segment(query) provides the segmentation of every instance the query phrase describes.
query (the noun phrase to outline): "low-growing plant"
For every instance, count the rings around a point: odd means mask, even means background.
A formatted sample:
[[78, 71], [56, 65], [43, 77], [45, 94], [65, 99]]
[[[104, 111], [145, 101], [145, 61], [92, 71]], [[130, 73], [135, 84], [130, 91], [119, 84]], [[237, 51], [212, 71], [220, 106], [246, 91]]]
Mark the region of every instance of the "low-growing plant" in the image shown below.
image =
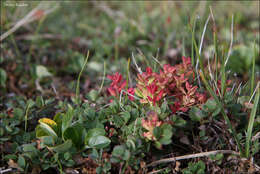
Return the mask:
[[[234, 62], [236, 56], [245, 57], [246, 49], [237, 47], [232, 54], [232, 41], [228, 50], [224, 44], [219, 43], [213, 14], [211, 14], [206, 21], [199, 46], [195, 32], [197, 25], [191, 26], [191, 58], [185, 56], [185, 37], [181, 46], [183, 56], [173, 64], [164, 64], [153, 57], [154, 62], [150, 62], [139, 50], [139, 58], [147, 64], [143, 71], [138, 65], [133, 54], [133, 60], [138, 73], [132, 75], [131, 59], [119, 58], [121, 39], [126, 38], [136, 41], [136, 36], [127, 36], [124, 30], [120, 37], [120, 31], [115, 32], [115, 44], [111, 46], [106, 46], [100, 50], [95, 50], [94, 56], [88, 51], [86, 58], [80, 53], [76, 51], [69, 51], [69, 59], [65, 61], [65, 72], [72, 76], [81, 68], [76, 80], [67, 85], [75, 89], [75, 93], [68, 94], [69, 98], [61, 99], [55, 88], [55, 71], [49, 70], [46, 65], [33, 64], [29, 71], [32, 78], [32, 83], [42, 95], [31, 99], [17, 97], [8, 99], [12, 101], [0, 106], [7, 109], [0, 114], [0, 147], [3, 163], [21, 173], [40, 173], [41, 171], [61, 173], [70, 173], [65, 170], [82, 165], [82, 173], [91, 173], [88, 169], [92, 167], [97, 174], [108, 173], [146, 173], [150, 167], [157, 165], [152, 173], [160, 172], [165, 173], [181, 172], [185, 174], [193, 173], [202, 174], [210, 171], [217, 172], [221, 167], [235, 168], [239, 172], [247, 170], [256, 171], [259, 160], [259, 133], [260, 129], [259, 110], [260, 84], [257, 80], [256, 69], [257, 46], [254, 46], [254, 55], [252, 59], [246, 61], [246, 68], [242, 67], [241, 61], [238, 68]], [[208, 58], [208, 65], [206, 65], [201, 51], [208, 22], [212, 17], [213, 21], [214, 54]], [[100, 85], [98, 80], [86, 80], [84, 86], [80, 84], [84, 78], [85, 68], [89, 68], [88, 75], [98, 73], [102, 68], [102, 63], [98, 62], [94, 58], [102, 59], [108, 56], [114, 57], [115, 65], [108, 66], [105, 61]], [[241, 79], [232, 77], [228, 72], [230, 70], [242, 73], [248, 70], [252, 63], [252, 70], [246, 75], [251, 75], [248, 82], [242, 85]], [[41, 84], [46, 79], [52, 87], [56, 96], [46, 99]], [[7, 78], [9, 71], [0, 68], [0, 87], [6, 86]], [[115, 66], [127, 64], [126, 68], [120, 72]], [[133, 30], [138, 37], [142, 29], [136, 26]], [[101, 45], [101, 40], [95, 40], [92, 46], [96, 47]], [[168, 35], [164, 52], [168, 50], [170, 42]], [[32, 46], [29, 51], [29, 57], [31, 60]], [[168, 26], [172, 18], [166, 18]], [[90, 57], [91, 66], [86, 66]], [[190, 154], [191, 152], [202, 152], [197, 154]], [[115, 48], [115, 55], [110, 55]], [[208, 160], [200, 159], [207, 156]], [[127, 20], [131, 25], [135, 23]], [[211, 170], [210, 166], [217, 167]], [[237, 168], [244, 166], [243, 170]], [[201, 158], [199, 159], [189, 160], [193, 158]], [[172, 163], [165, 167], [168, 162]], [[160, 45], [158, 41], [155, 45]], [[212, 151], [203, 153], [202, 151]]]

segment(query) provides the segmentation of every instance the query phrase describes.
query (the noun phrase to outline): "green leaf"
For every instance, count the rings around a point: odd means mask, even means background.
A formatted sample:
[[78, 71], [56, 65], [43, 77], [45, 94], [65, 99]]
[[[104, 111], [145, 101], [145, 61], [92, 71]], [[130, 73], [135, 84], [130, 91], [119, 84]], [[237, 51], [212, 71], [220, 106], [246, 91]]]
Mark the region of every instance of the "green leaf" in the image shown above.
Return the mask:
[[41, 65], [37, 65], [36, 68], [36, 72], [37, 78], [41, 79], [41, 78], [45, 77], [52, 76], [52, 75], [48, 70], [47, 68]]
[[172, 126], [169, 124], [164, 124], [161, 126], [162, 132], [162, 136], [164, 137], [171, 138], [173, 133], [172, 132]]
[[112, 154], [112, 161], [110, 162], [121, 162], [119, 161], [124, 160], [126, 161], [130, 159], [130, 155], [131, 155], [129, 150], [127, 150], [125, 146], [121, 145], [118, 145], [114, 147]]
[[5, 155], [3, 159], [8, 161], [10, 159], [16, 160], [17, 158], [17, 156], [13, 154], [7, 154], [9, 155]]
[[51, 136], [56, 139], [57, 137], [58, 139], [58, 137], [55, 131], [48, 125], [42, 122], [39, 122], [41, 123], [37, 126], [36, 131], [36, 137], [38, 138], [42, 136], [46, 136], [45, 135]]
[[115, 158], [111, 161], [118, 162], [119, 162], [123, 155], [124, 155], [125, 151], [125, 147], [122, 145], [118, 145], [116, 146], [115, 146], [112, 152], [112, 157]]
[[258, 105], [260, 94], [260, 89], [259, 85], [260, 83], [258, 83], [257, 88], [258, 86], [257, 92], [254, 98], [254, 104], [252, 109], [250, 115], [248, 126], [246, 138], [246, 143], [245, 156], [248, 158], [249, 157], [250, 149], [252, 138], [251, 139], [252, 135], [253, 127], [256, 114], [257, 109], [259, 109], [259, 105]]
[[64, 164], [68, 167], [71, 167], [75, 165], [75, 162], [71, 159], [70, 159]]
[[74, 145], [79, 148], [84, 144], [83, 135], [84, 128], [83, 128], [82, 124], [78, 123], [74, 124], [73, 126], [69, 127], [65, 130], [63, 136], [65, 141], [66, 140], [71, 139]]
[[14, 118], [19, 119], [17, 120], [22, 120], [24, 115], [24, 111], [20, 108], [15, 108], [13, 112], [14, 116]]
[[88, 94], [89, 95], [87, 95], [90, 100], [92, 101], [96, 101], [96, 99], [97, 99], [99, 94], [97, 90], [92, 89]]
[[122, 159], [126, 161], [130, 159], [130, 151], [126, 149], [122, 158]]
[[162, 133], [162, 131], [160, 127], [155, 127], [153, 130], [153, 134], [157, 140], [158, 139], [159, 139]]
[[217, 104], [215, 100], [214, 99], [211, 99], [207, 100], [207, 102], [205, 104], [206, 109], [207, 108], [209, 112], [214, 112], [217, 108]]
[[162, 131], [161, 138], [159, 140], [160, 143], [164, 145], [170, 144], [171, 142], [171, 138], [173, 134], [172, 126], [168, 124], [163, 124], [161, 127]]
[[133, 138], [128, 138], [126, 142], [126, 146], [130, 149], [131, 149], [135, 150], [136, 148], [136, 146]]
[[111, 163], [109, 162], [105, 162], [103, 166], [103, 171], [106, 173], [108, 173], [109, 170], [111, 170]]
[[91, 159], [95, 160], [99, 158], [99, 154], [97, 150], [96, 149], [92, 149], [92, 151], [90, 155], [91, 157]]
[[54, 144], [54, 140], [52, 136], [41, 136], [40, 138], [42, 143], [47, 146], [53, 146]]
[[88, 119], [93, 120], [96, 118], [96, 114], [95, 110], [91, 108], [88, 108], [84, 110], [84, 112], [88, 118]]
[[175, 126], [180, 127], [184, 127], [186, 124], [187, 123], [186, 120], [182, 119], [182, 118], [175, 115], [174, 114], [171, 118], [171, 119], [174, 123]]
[[88, 142], [88, 144], [90, 147], [99, 149], [107, 147], [111, 142], [112, 141], [108, 138], [104, 136], [98, 135], [100, 136], [91, 137]]
[[37, 96], [36, 99], [36, 106], [39, 107], [39, 108], [44, 106], [44, 101], [42, 96]]
[[172, 142], [171, 139], [165, 138], [161, 138], [159, 141], [160, 144], [167, 145], [171, 143]]
[[58, 113], [54, 116], [53, 120], [56, 122], [57, 126], [57, 133], [60, 137], [61, 135], [62, 123], [62, 119], [64, 114], [60, 113]]
[[168, 102], [167, 104], [167, 102], [163, 102], [161, 106], [161, 112], [164, 113], [167, 111]]
[[159, 115], [162, 113], [161, 108], [158, 106], [153, 106], [153, 110]]
[[72, 141], [70, 140], [68, 140], [66, 141], [62, 144], [56, 146], [50, 147], [48, 147], [49, 149], [54, 151], [58, 153], [62, 153], [68, 151], [72, 146]]
[[96, 173], [98, 174], [102, 174], [103, 172], [103, 170], [101, 166], [100, 166], [96, 168]]
[[65, 160], [69, 160], [71, 158], [71, 154], [69, 152], [65, 152], [67, 153], [63, 153], [65, 154], [63, 155]]
[[62, 124], [62, 114], [61, 113], [57, 113], [54, 117], [53, 119], [58, 125], [61, 124]]
[[68, 112], [67, 110], [66, 114], [62, 114], [62, 136], [64, 132], [69, 126], [70, 128], [72, 121], [74, 113], [74, 112], [73, 108], [70, 108], [69, 106]]
[[128, 122], [131, 117], [130, 113], [128, 112], [122, 112], [119, 114], [123, 117], [125, 125], [127, 122]]
[[32, 99], [29, 99], [29, 101], [28, 99], [26, 103], [27, 107], [32, 107], [35, 103]]
[[85, 138], [85, 144], [88, 144], [89, 139], [93, 137], [100, 136], [98, 135], [104, 136], [106, 132], [105, 131], [104, 129], [100, 128], [94, 128], [90, 130], [89, 130], [86, 135]]
[[44, 136], [48, 136], [48, 133], [44, 132], [46, 131], [39, 126], [41, 125], [37, 125], [36, 128], [36, 137], [39, 138]]
[[123, 118], [117, 115], [114, 115], [113, 117], [113, 121], [116, 127], [119, 128], [123, 126], [125, 121]]
[[125, 149], [126, 148], [122, 145], [118, 145], [114, 147], [112, 154], [114, 156], [119, 157], [123, 156]]
[[26, 162], [23, 156], [19, 155], [18, 159], [17, 163], [18, 162], [19, 167], [23, 168], [24, 169], [26, 165]]
[[192, 121], [201, 121], [205, 116], [202, 111], [201, 109], [200, 111], [200, 109], [196, 107], [192, 107], [189, 112], [189, 115]]
[[221, 111], [221, 108], [219, 107], [212, 113], [212, 117], [216, 117]]
[[6, 87], [5, 86], [7, 85], [5, 84], [7, 79], [7, 75], [4, 69], [0, 68], [0, 86]]
[[157, 149], [162, 149], [162, 145], [159, 141], [155, 141], [155, 144], [154, 144]]
[[119, 163], [121, 161], [120, 158], [116, 157], [113, 157], [113, 155], [110, 159], [111, 162], [114, 163]]
[[224, 156], [222, 153], [220, 153], [216, 155], [215, 160], [222, 160]]
[[30, 144], [27, 144], [23, 145], [23, 151], [26, 152], [37, 152], [37, 150], [34, 145]]
[[159, 115], [159, 118], [162, 120], [166, 119], [166, 117], [170, 114], [166, 113], [163, 113]]

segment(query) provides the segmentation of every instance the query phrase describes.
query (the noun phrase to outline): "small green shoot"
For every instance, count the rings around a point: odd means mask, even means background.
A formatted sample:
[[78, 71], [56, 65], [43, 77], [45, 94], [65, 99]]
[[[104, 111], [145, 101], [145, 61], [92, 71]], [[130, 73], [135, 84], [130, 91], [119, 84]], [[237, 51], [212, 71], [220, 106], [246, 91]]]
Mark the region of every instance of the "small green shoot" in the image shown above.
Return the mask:
[[257, 109], [259, 100], [260, 92], [259, 84], [260, 84], [259, 82], [256, 88], [257, 92], [254, 99], [254, 104], [250, 114], [250, 117], [247, 131], [246, 142], [245, 156], [248, 158], [249, 158], [250, 152], [251, 140], [252, 136], [252, 132], [255, 119]]
[[80, 89], [79, 90], [80, 80], [81, 76], [85, 68], [88, 61], [89, 55], [89, 50], [88, 52], [82, 68], [78, 76], [76, 88], [76, 104], [79, 104], [80, 103], [80, 99], [79, 95]]

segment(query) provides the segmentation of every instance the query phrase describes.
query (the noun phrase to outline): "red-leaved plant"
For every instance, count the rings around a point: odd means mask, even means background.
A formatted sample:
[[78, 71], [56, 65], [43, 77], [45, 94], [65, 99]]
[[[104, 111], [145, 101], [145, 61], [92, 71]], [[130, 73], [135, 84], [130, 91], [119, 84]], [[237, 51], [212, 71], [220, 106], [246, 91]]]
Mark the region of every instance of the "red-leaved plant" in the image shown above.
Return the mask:
[[[139, 98], [139, 101], [141, 104], [151, 106], [152, 109], [155, 106], [160, 107], [164, 100], [170, 101], [174, 104], [168, 105], [173, 113], [180, 112], [186, 112], [193, 106], [201, 106], [207, 99], [205, 94], [200, 93], [197, 91], [198, 87], [194, 85], [194, 73], [190, 58], [182, 57], [182, 63], [174, 66], [168, 65], [170, 64], [165, 64], [161, 70], [157, 73], [153, 71], [150, 67], [147, 67], [145, 72], [137, 74], [136, 82], [136, 86], [133, 88], [126, 89], [126, 80], [123, 79], [121, 74], [117, 72], [113, 75], [106, 76], [112, 81], [108, 89], [110, 95], [118, 98], [123, 89], [125, 91], [124, 95], [128, 93], [128, 99], [131, 101], [135, 101], [135, 98]], [[157, 147], [161, 149], [161, 143], [166, 144], [170, 142], [171, 135], [160, 135], [161, 139], [157, 140], [154, 134], [154, 130], [155, 128], [164, 130], [167, 134], [167, 129], [171, 129], [167, 123], [163, 121], [160, 121], [158, 116], [156, 112], [150, 111], [146, 117], [142, 119], [142, 126], [144, 129], [143, 137], [150, 141], [156, 142]], [[134, 97], [135, 94], [138, 97]], [[166, 136], [168, 138], [162, 138]]]
[[[187, 112], [190, 107], [195, 105], [199, 105], [203, 104], [206, 100], [206, 95], [202, 94], [197, 91], [198, 86], [192, 86], [191, 82], [194, 78], [194, 72], [192, 67], [190, 58], [182, 57], [182, 63], [174, 66], [168, 65], [170, 64], [165, 64], [159, 73], [154, 72], [150, 67], [147, 67], [145, 72], [137, 74], [137, 83], [135, 88], [129, 88], [127, 91], [129, 100], [134, 101], [134, 97], [135, 93], [140, 99], [140, 103], [145, 104], [149, 104], [152, 106], [160, 106], [162, 102], [165, 97], [170, 97], [174, 99], [174, 104], [170, 106], [173, 113], [180, 111], [183, 112]], [[122, 80], [122, 75], [117, 72], [113, 75], [106, 76], [112, 81], [108, 90], [109, 94], [112, 96], [118, 97], [121, 91], [125, 88], [126, 84], [126, 80]]]

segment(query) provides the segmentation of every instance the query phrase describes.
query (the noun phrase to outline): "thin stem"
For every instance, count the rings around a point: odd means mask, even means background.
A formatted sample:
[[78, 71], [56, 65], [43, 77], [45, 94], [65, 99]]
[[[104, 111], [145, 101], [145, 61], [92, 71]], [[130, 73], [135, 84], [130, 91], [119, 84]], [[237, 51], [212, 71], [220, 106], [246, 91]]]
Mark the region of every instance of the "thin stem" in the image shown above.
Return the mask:
[[254, 41], [254, 54], [252, 62], [252, 66], [251, 79], [251, 89], [250, 93], [252, 96], [254, 89], [255, 75], [255, 67], [256, 53], [257, 55], [256, 50], [256, 44]]
[[118, 46], [118, 38], [116, 35], [115, 42], [115, 61], [118, 62], [119, 49]]
[[210, 11], [213, 23], [213, 33], [214, 43], [215, 59], [215, 79], [217, 82], [218, 78], [218, 51], [217, 36], [217, 30], [215, 20], [211, 6], [210, 7]]
[[142, 74], [142, 71], [140, 67], [139, 68], [136, 62], [136, 60], [134, 56], [134, 53], [132, 51], [132, 55], [133, 63], [134, 63], [136, 67], [138, 72], [140, 73], [138, 74]]
[[193, 40], [195, 40], [195, 31], [197, 18], [195, 18], [192, 31], [192, 44], [191, 55], [191, 59], [193, 67], [194, 67], [194, 63], [195, 65], [194, 60], [194, 49]]
[[[201, 55], [202, 45], [203, 45], [204, 37], [206, 31], [207, 25], [209, 21], [210, 17], [210, 15], [209, 15], [204, 26], [203, 32], [201, 38], [200, 45], [199, 49], [198, 54]], [[201, 84], [199, 75], [198, 71], [199, 59], [197, 59], [196, 66], [196, 73], [198, 77], [198, 82], [201, 89]]]
[[126, 83], [126, 87], [128, 90], [129, 86], [129, 82], [130, 78], [129, 80], [130, 76], [130, 66], [131, 60], [129, 57], [127, 67], [127, 72]]
[[185, 56], [186, 58], [185, 49], [185, 40], [183, 36], [182, 41], [182, 56]]
[[89, 56], [89, 52], [88, 50], [87, 56], [85, 60], [82, 68], [80, 72], [77, 80], [76, 91], [76, 103], [79, 104], [80, 102], [79, 94], [80, 90], [79, 87], [80, 83], [80, 79], [83, 72], [88, 61]]
[[145, 166], [146, 168], [152, 166], [158, 165], [159, 164], [172, 162], [180, 160], [195, 158], [203, 157], [213, 155], [215, 155], [219, 153], [226, 154], [230, 154], [239, 155], [239, 153], [231, 150], [217, 150], [215, 151], [205, 152], [194, 154], [187, 155], [176, 157], [169, 158], [163, 159], [156, 161], [153, 162]]
[[232, 51], [233, 39], [233, 31], [234, 19], [234, 15], [232, 15], [231, 31], [231, 34], [230, 45], [228, 53], [227, 58], [225, 62], [225, 66], [226, 66], [230, 57]]
[[104, 61], [104, 64], [103, 68], [104, 68], [102, 82], [99, 90], [99, 94], [101, 92], [103, 87], [106, 73], [106, 61]]
[[249, 122], [248, 127], [246, 138], [246, 144], [245, 155], [248, 159], [249, 157], [250, 151], [250, 147], [252, 139], [251, 140], [252, 134], [253, 126], [255, 118], [258, 105], [260, 92], [259, 85], [259, 84], [258, 82], [257, 89], [258, 87], [257, 91], [254, 101], [253, 109], [251, 110]]
[[57, 162], [58, 162], [60, 174], [63, 174], [62, 166], [60, 160], [58, 158]]
[[31, 106], [30, 107], [30, 103], [29, 103], [26, 108], [25, 119], [25, 133], [27, 131], [27, 127], [28, 117], [29, 110]]

